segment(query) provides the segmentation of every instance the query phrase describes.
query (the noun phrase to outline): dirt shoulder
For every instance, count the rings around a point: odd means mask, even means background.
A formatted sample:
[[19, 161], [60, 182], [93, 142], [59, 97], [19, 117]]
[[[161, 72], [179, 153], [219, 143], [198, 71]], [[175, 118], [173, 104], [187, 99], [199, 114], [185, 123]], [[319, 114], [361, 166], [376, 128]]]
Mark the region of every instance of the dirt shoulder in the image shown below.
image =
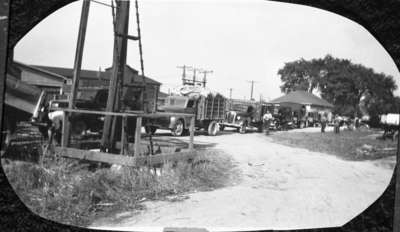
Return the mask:
[[[239, 229], [292, 229], [341, 226], [363, 211], [381, 195], [389, 183], [393, 171], [390, 165], [381, 165], [382, 161], [347, 161], [339, 159], [334, 156], [274, 143], [271, 138], [261, 134], [251, 133], [243, 135], [234, 133], [215, 137], [201, 136], [196, 136], [195, 143], [215, 143], [217, 149], [221, 149], [233, 157], [242, 173], [242, 177], [231, 186], [212, 191], [191, 193], [179, 201], [150, 201], [145, 203], [146, 210], [127, 212], [114, 217], [96, 221], [92, 226], [96, 228], [125, 230], [160, 230], [164, 227], [204, 227], [213, 231]], [[390, 163], [394, 161], [389, 159], [384, 162]]]

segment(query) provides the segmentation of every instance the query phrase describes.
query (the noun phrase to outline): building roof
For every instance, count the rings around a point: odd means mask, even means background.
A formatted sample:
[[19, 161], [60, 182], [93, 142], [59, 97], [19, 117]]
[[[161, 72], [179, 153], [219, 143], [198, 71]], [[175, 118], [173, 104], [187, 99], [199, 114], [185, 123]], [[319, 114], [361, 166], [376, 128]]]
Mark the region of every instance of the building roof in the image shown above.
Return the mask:
[[332, 104], [323, 99], [318, 97], [311, 93], [304, 91], [293, 91], [288, 94], [270, 101], [270, 103], [293, 103], [302, 104], [306, 105], [306, 104], [319, 106], [328, 107], [332, 108], [334, 106]]
[[170, 95], [161, 91], [159, 91], [158, 96], [160, 98], [165, 98], [169, 96]]
[[29, 70], [38, 73], [36, 72], [47, 74], [47, 76], [51, 77], [51, 78], [63, 81], [69, 80], [67, 79], [69, 78], [64, 75], [60, 75], [59, 73], [53, 72], [52, 71], [40, 68], [40, 66], [34, 66], [30, 65], [17, 61], [15, 61], [14, 59], [13, 64], [20, 69], [27, 69]]
[[[105, 71], [101, 71], [89, 70], [81, 69], [81, 78], [90, 79], [100, 79], [98, 78], [109, 80], [111, 75], [111, 68], [107, 68]], [[73, 69], [71, 68], [55, 67], [48, 66], [32, 65], [34, 67], [54, 73], [69, 78], [67, 79], [72, 79], [73, 75]], [[138, 71], [132, 68], [128, 65], [126, 65], [129, 71], [130, 71], [137, 75], [135, 75], [135, 82], [140, 82], [142, 81], [138, 75]], [[152, 79], [148, 77], [145, 78], [147, 84], [151, 84], [160, 85], [161, 83]]]

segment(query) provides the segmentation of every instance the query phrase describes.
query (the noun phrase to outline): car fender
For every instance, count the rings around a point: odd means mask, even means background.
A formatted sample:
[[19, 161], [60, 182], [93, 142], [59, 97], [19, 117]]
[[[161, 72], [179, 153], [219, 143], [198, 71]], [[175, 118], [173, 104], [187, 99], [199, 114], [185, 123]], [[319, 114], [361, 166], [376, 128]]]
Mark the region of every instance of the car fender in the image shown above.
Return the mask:
[[173, 129], [175, 126], [178, 119], [174, 116], [171, 116], [169, 122], [170, 120], [169, 127], [171, 129]]

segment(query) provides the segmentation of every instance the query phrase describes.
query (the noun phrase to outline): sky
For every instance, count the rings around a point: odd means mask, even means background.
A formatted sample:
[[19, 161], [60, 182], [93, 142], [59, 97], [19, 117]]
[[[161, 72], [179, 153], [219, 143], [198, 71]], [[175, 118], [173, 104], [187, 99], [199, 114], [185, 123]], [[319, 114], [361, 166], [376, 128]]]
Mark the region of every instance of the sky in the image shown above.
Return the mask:
[[[258, 99], [262, 96], [265, 100], [271, 100], [282, 95], [279, 87], [282, 83], [277, 72], [285, 63], [300, 59], [322, 58], [327, 54], [340, 58], [350, 59], [353, 63], [362, 64], [373, 69], [377, 72], [393, 76], [398, 86], [400, 86], [400, 74], [394, 62], [388, 53], [370, 33], [360, 25], [339, 15], [315, 8], [299, 5], [257, 0], [235, 1], [221, 0], [217, 1], [205, 0], [176, 1], [148, 0], [139, 2], [140, 23], [142, 38], [145, 75], [162, 83], [161, 90], [165, 92], [181, 84], [182, 70], [176, 66], [188, 65], [207, 70], [213, 70], [212, 74], [207, 75], [208, 87], [219, 92], [228, 97], [232, 87], [232, 98], [249, 99], [251, 90], [250, 80], [255, 81], [253, 98]], [[14, 59], [28, 64], [64, 67], [73, 67], [82, 1], [78, 1], [63, 7], [46, 18], [30, 31], [16, 46]], [[85, 43], [82, 68], [95, 70], [104, 69], [112, 65], [113, 42], [111, 8], [91, 2], [88, 26]], [[127, 64], [140, 71], [138, 42], [129, 40]], [[130, 3], [129, 35], [137, 35], [134, 2]], [[395, 95], [400, 95], [400, 90], [396, 90]], [[110, 0], [103, 3], [110, 4]]]

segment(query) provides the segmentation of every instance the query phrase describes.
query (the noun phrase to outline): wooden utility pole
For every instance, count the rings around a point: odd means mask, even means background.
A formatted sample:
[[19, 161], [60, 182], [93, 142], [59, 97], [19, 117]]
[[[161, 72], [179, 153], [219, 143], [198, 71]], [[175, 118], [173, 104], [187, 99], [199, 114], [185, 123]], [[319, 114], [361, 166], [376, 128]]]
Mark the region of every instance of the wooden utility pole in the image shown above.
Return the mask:
[[203, 75], [203, 80], [202, 84], [203, 82], [203, 87], [207, 86], [206, 85], [206, 81], [207, 83], [206, 78], [207, 74], [210, 73], [210, 74], [214, 72], [211, 70], [203, 70], [199, 72], [202, 73], [203, 73], [204, 77]]
[[253, 95], [254, 85], [255, 81], [253, 80], [247, 82], [251, 83], [251, 91], [250, 100], [254, 100]]
[[[124, 70], [126, 65], [127, 47], [127, 39], [129, 19], [129, 9], [130, 1], [116, 1], [116, 21], [114, 27], [114, 46], [113, 59], [112, 72], [109, 89], [106, 110], [108, 112], [114, 112], [118, 110], [116, 106], [119, 100], [117, 95], [118, 91], [118, 83], [123, 80]], [[114, 116], [107, 115], [104, 122], [102, 140], [102, 150], [114, 148], [114, 142], [112, 138], [114, 138], [114, 130], [112, 130], [114, 122], [113, 121]]]
[[[77, 92], [79, 85], [79, 81], [81, 69], [82, 59], [87, 25], [90, 6], [90, 0], [84, 0], [82, 6], [81, 16], [79, 30], [78, 34], [77, 45], [75, 55], [74, 67], [72, 84], [68, 108], [73, 110]], [[70, 132], [70, 123], [69, 119], [70, 113], [64, 111], [65, 115], [63, 122], [63, 127], [62, 146], [64, 147], [68, 146], [69, 142]]]
[[[395, 176], [395, 198], [394, 211], [393, 228], [393, 232], [400, 232], [400, 150], [400, 127], [398, 130], [397, 153], [396, 152], [397, 159], [395, 171], [396, 171]], [[400, 116], [400, 111], [399, 113], [399, 118]]]
[[192, 69], [192, 68], [193, 67], [184, 65], [182, 66], [178, 66], [176, 67], [183, 70], [182, 75], [182, 84], [184, 85], [186, 81], [186, 71]]
[[230, 88], [229, 91], [229, 97], [231, 101], [232, 99], [232, 92], [233, 88]]
[[201, 69], [195, 68], [193, 68], [193, 86], [197, 85], [196, 84], [196, 75], [197, 71], [201, 71]]

